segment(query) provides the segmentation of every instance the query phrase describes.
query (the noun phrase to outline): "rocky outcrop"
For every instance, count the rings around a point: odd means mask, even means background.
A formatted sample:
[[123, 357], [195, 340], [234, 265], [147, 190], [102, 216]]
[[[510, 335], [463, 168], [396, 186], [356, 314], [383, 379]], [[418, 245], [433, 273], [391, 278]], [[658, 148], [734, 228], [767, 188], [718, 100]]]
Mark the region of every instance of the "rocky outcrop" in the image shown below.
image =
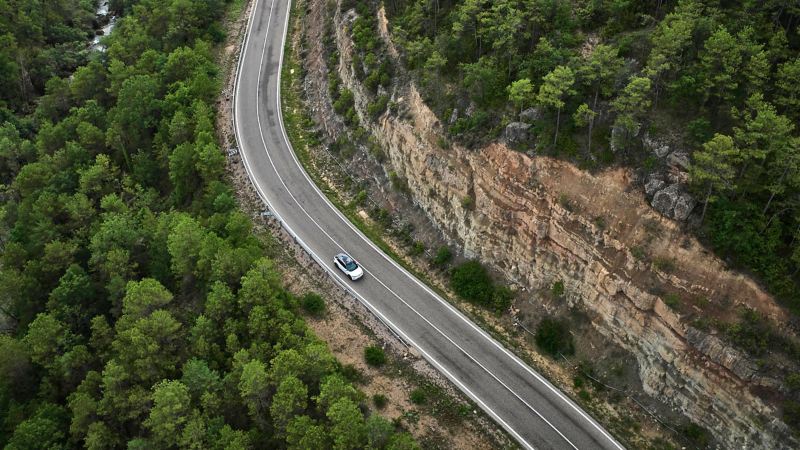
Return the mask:
[[507, 143], [512, 144], [517, 144], [525, 142], [529, 139], [529, 129], [531, 126], [530, 124], [521, 122], [512, 122], [507, 125], [504, 131], [503, 137]]
[[527, 123], [532, 124], [542, 118], [542, 112], [537, 108], [532, 107], [524, 110], [519, 114], [519, 121]]
[[[489, 262], [516, 284], [533, 289], [547, 288], [555, 280], [563, 280], [568, 302], [587, 310], [597, 331], [635, 356], [644, 391], [712, 431], [721, 444], [731, 448], [792, 448], [799, 444], [775, 418], [777, 412], [752, 392], [750, 383], [757, 370], [744, 355], [724, 344], [719, 338], [702, 332], [683, 322], [680, 316], [649, 290], [654, 283], [687, 296], [703, 296], [720, 311], [734, 311], [739, 304], [753, 308], [780, 324], [787, 319], [784, 311], [748, 277], [727, 270], [722, 262], [707, 253], [700, 244], [682, 234], [679, 225], [656, 214], [639, 191], [631, 188], [631, 174], [621, 168], [593, 175], [564, 162], [544, 157], [532, 158], [496, 143], [476, 152], [455, 145], [439, 146], [442, 129], [437, 117], [427, 107], [412, 84], [396, 88], [393, 99], [404, 113], [402, 119], [386, 113], [376, 122], [370, 122], [366, 113], [369, 97], [364, 87], [357, 82], [351, 67], [352, 47], [347, 26], [335, 26], [340, 57], [339, 73], [344, 85], [355, 93], [356, 108], [363, 121], [386, 151], [393, 171], [407, 182], [409, 193], [445, 235], [467, 255]], [[663, 209], [673, 217], [687, 216], [690, 202], [661, 180], [650, 186], [655, 196], [666, 189]], [[650, 255], [673, 258], [676, 268], [667, 274], [633, 256], [632, 248], [646, 245]], [[645, 235], [653, 223], [661, 230], [657, 235]], [[467, 195], [474, 199], [470, 208], [462, 201]]]
[[655, 178], [645, 185], [645, 192], [648, 193], [655, 190], [651, 204], [655, 210], [667, 217], [680, 221], [686, 220], [696, 205], [696, 202], [692, 196], [684, 191], [682, 187], [678, 184], [672, 184], [662, 189], [656, 186], [663, 186], [664, 182]]

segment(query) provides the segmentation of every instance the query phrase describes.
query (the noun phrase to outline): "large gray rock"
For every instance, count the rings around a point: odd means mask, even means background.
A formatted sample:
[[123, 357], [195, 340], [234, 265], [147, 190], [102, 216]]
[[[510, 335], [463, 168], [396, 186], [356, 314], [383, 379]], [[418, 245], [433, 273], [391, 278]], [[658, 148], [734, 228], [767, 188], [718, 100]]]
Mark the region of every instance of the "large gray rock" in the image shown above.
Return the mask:
[[668, 217], [672, 217], [674, 208], [678, 198], [681, 195], [680, 188], [677, 184], [672, 184], [654, 194], [651, 204], [660, 214]]
[[684, 191], [679, 184], [672, 184], [655, 193], [651, 202], [652, 207], [663, 215], [676, 220], [683, 221], [687, 219], [697, 203], [692, 196]]
[[645, 192], [648, 197], [652, 197], [655, 193], [664, 188], [666, 184], [661, 175], [657, 174], [650, 174], [645, 184]]
[[680, 221], [685, 221], [689, 216], [695, 207], [697, 203], [695, 199], [689, 194], [684, 192], [677, 198], [673, 212], [673, 219]]
[[656, 138], [652, 137], [649, 132], [645, 132], [642, 138], [642, 141], [644, 149], [655, 154], [658, 158], [663, 158], [669, 154], [670, 150], [670, 146], [665, 142]]
[[690, 168], [690, 162], [688, 154], [684, 152], [675, 151], [667, 156], [667, 162], [670, 166], [675, 167], [683, 171], [688, 171]]
[[507, 125], [504, 132], [504, 138], [508, 143], [512, 144], [524, 142], [528, 140], [529, 136], [529, 129], [531, 126], [530, 124], [519, 122], [512, 122]]
[[532, 123], [541, 119], [542, 118], [542, 114], [540, 110], [536, 108], [528, 108], [523, 111], [519, 114], [519, 118], [521, 122]]

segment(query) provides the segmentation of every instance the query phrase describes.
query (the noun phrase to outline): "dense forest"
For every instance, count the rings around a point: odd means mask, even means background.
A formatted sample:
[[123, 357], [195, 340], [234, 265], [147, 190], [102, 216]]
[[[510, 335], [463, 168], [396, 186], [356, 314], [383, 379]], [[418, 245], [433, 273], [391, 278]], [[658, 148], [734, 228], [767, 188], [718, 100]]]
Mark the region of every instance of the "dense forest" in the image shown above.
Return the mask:
[[416, 449], [411, 437], [380, 416], [365, 414], [363, 397], [325, 345], [307, 327], [299, 311], [300, 300], [283, 288], [277, 268], [264, 255], [264, 243], [253, 233], [251, 220], [238, 209], [232, 190], [224, 176], [224, 157], [216, 143], [214, 102], [220, 90], [220, 70], [215, 61], [215, 48], [226, 37], [220, 21], [225, 10], [243, 7], [220, 0], [112, 0], [111, 9], [121, 16], [104, 52], [90, 51], [95, 3], [89, 0], [0, 0], [0, 197], [0, 327], [0, 445], [7, 449], [114, 448], [144, 449], [161, 448], [231, 449], [263, 448]]
[[403, 50], [404, 63], [416, 75], [426, 100], [447, 126], [450, 137], [472, 147], [495, 137], [525, 109], [536, 107], [532, 130], [535, 152], [567, 158], [591, 170], [619, 163], [636, 169], [644, 179], [664, 163], [642, 145], [644, 137], [665, 137], [690, 155], [689, 186], [698, 202], [692, 223], [714, 248], [737, 266], [753, 272], [792, 310], [800, 313], [800, 141], [797, 124], [800, 114], [800, 5], [797, 1], [703, 0], [664, 1], [604, 0], [391, 0], [385, 3], [395, 39]]

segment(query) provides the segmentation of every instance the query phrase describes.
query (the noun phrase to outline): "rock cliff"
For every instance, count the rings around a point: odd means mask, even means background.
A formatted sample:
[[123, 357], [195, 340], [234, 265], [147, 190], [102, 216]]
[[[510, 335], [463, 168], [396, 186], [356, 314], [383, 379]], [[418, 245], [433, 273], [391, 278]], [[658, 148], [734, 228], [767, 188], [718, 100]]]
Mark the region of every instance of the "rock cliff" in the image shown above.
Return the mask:
[[[632, 174], [622, 168], [592, 175], [564, 162], [544, 157], [530, 157], [495, 143], [475, 152], [455, 145], [441, 146], [443, 130], [436, 116], [426, 106], [412, 83], [394, 87], [391, 98], [398, 106], [398, 114], [385, 113], [373, 122], [366, 113], [369, 97], [352, 72], [352, 45], [349, 24], [354, 15], [337, 12], [335, 19], [336, 41], [340, 56], [339, 75], [344, 85], [355, 93], [356, 107], [362, 122], [385, 149], [392, 170], [405, 179], [414, 203], [421, 207], [441, 232], [467, 255], [491, 264], [514, 284], [532, 290], [548, 287], [556, 280], [564, 280], [568, 302], [587, 311], [597, 331], [635, 356], [645, 392], [712, 431], [719, 442], [730, 448], [790, 448], [798, 446], [774, 409], [754, 393], [772, 381], [759, 375], [757, 365], [716, 336], [691, 326], [684, 314], [668, 306], [657, 293], [672, 293], [684, 299], [703, 299], [706, 308], [722, 319], [734, 317], [738, 305], [755, 309], [780, 326], [788, 320], [785, 312], [749, 278], [731, 271], [693, 239], [686, 236], [676, 223], [660, 216], [649, 205], [643, 193], [631, 187]], [[382, 34], [391, 55], [396, 55], [383, 21]], [[324, 86], [316, 86], [314, 92], [325, 92]]]

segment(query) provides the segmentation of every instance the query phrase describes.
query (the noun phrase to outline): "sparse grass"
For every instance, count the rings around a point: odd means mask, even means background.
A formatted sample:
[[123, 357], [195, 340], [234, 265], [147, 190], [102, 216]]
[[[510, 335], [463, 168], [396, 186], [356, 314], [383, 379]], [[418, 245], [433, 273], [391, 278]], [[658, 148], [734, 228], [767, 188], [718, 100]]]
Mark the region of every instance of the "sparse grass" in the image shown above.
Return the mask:
[[667, 306], [674, 310], [678, 308], [680, 305], [680, 298], [678, 294], [674, 293], [669, 293], [662, 298], [662, 299]]
[[668, 257], [658, 257], [653, 260], [653, 266], [657, 269], [664, 272], [669, 273], [673, 272], [676, 268], [675, 259]]
[[646, 254], [645, 249], [641, 246], [636, 245], [630, 248], [631, 255], [637, 260], [639, 261], [643, 261], [645, 260], [647, 255]]

